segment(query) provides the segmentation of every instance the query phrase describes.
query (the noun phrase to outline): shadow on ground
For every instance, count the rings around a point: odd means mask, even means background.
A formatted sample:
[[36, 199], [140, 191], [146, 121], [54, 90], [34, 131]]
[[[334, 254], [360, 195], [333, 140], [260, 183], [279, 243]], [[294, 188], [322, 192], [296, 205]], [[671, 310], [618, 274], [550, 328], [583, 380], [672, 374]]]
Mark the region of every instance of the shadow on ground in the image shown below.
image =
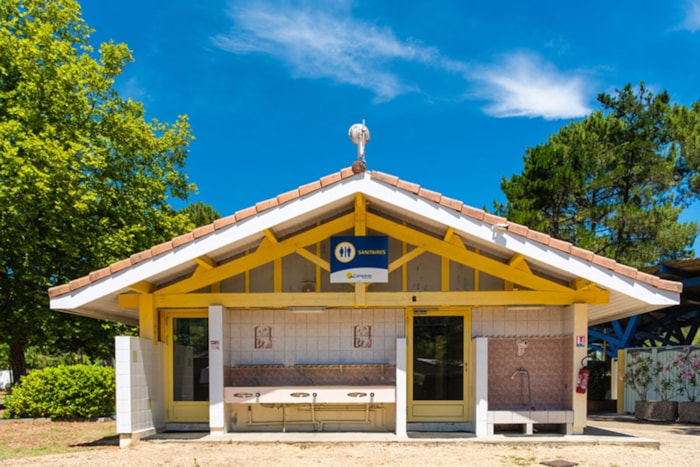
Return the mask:
[[115, 446], [119, 446], [119, 435], [112, 435], [95, 440], [82, 443], [71, 444], [70, 447], [96, 447]]

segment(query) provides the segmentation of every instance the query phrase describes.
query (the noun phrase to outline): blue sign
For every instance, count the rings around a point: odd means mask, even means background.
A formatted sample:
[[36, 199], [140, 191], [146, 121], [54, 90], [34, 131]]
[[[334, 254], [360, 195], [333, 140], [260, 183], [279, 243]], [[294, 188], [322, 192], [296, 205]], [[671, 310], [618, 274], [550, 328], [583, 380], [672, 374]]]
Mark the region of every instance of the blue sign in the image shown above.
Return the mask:
[[331, 238], [331, 266], [330, 283], [346, 283], [365, 282], [384, 283], [388, 282], [388, 236], [340, 236]]

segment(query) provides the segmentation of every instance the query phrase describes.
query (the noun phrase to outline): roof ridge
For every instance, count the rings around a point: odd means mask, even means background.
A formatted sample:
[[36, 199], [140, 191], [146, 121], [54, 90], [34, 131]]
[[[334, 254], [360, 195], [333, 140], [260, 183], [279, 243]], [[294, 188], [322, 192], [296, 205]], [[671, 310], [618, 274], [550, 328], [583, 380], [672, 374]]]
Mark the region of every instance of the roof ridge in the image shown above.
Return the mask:
[[[423, 188], [419, 185], [379, 171], [367, 170], [371, 179], [413, 194], [427, 201], [435, 203], [473, 219], [493, 226], [500, 225], [510, 233], [515, 234], [607, 269], [613, 272], [664, 290], [681, 293], [682, 284], [664, 279], [625, 265], [544, 233], [532, 230], [526, 226], [508, 221], [507, 219], [467, 205], [462, 201], [447, 197], [438, 192]], [[208, 235], [214, 232], [332, 185], [357, 175], [351, 166], [336, 172], [238, 211], [233, 214], [216, 220], [212, 223], [198, 227], [191, 231], [143, 251], [133, 254], [129, 258], [113, 263], [106, 267], [92, 272], [86, 276], [73, 280], [66, 284], [51, 287], [48, 291], [49, 297], [53, 298], [78, 289], [142, 262]]]

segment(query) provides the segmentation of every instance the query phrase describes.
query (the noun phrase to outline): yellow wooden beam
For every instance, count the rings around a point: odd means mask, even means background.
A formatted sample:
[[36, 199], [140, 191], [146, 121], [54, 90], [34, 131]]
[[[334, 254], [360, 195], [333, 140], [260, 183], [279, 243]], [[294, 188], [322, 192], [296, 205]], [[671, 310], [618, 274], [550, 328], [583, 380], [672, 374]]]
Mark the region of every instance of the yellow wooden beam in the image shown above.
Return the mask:
[[508, 262], [509, 266], [517, 267], [522, 270], [530, 272], [530, 268], [526, 261], [526, 257], [521, 254], [516, 254], [511, 257]]
[[526, 272], [519, 269], [456, 246], [452, 244], [373, 214], [367, 213], [368, 227], [385, 234], [414, 245], [425, 248], [429, 251], [439, 255], [448, 257], [452, 260], [502, 279], [511, 281], [517, 284], [534, 290], [571, 291], [568, 287]]
[[[321, 265], [317, 263], [315, 270], [315, 280], [316, 284], [315, 291], [320, 293], [321, 289], [321, 269], [322, 269]], [[317, 242], [315, 246], [316, 257], [320, 259], [322, 247], [321, 249], [321, 242]], [[330, 264], [326, 262], [328, 265], [326, 270], [330, 272]]]
[[[401, 291], [407, 291], [408, 277], [407, 264], [410, 258], [403, 262], [400, 263], [401, 269]], [[407, 257], [408, 253], [408, 246], [406, 242], [402, 242], [402, 256], [398, 261], [402, 259]], [[414, 250], [418, 250], [416, 256], [423, 253], [426, 249], [418, 248], [414, 248]], [[388, 272], [392, 271], [391, 266], [397, 261], [390, 263]]]
[[154, 305], [154, 296], [151, 294], [140, 294], [138, 302], [139, 316], [139, 336], [142, 338], [146, 338], [151, 339], [153, 343], [158, 343], [158, 314], [157, 309]]
[[[480, 288], [480, 271], [476, 266], [473, 270], [474, 278], [473, 277], [474, 283], [474, 290], [479, 292]], [[475, 253], [479, 255], [480, 254], [480, 250], [479, 249], [475, 249]]]
[[367, 306], [367, 298], [368, 294], [367, 290], [369, 283], [354, 283], [355, 290], [354, 297], [355, 297], [354, 304], [355, 307], [363, 307]]
[[[206, 293], [170, 294], [155, 297], [155, 303], [160, 308], [201, 308], [217, 304], [231, 308], [286, 308], [292, 306], [323, 306], [328, 308], [341, 307], [353, 308], [357, 306], [376, 307], [439, 307], [541, 305], [563, 306], [576, 303], [605, 304], [609, 301], [609, 293], [601, 290], [593, 291], [524, 291], [438, 292], [358, 292], [356, 287], [356, 293], [327, 293], [222, 293], [212, 294]], [[361, 282], [355, 285], [366, 285]], [[361, 298], [358, 305], [358, 294]]]
[[450, 290], [450, 258], [443, 256], [441, 259], [441, 290], [445, 292]]
[[295, 252], [300, 248], [322, 241], [331, 236], [352, 228], [354, 224], [354, 217], [352, 213], [333, 220], [307, 231], [286, 239], [275, 244], [271, 244], [269, 237], [265, 237], [268, 246], [259, 246], [255, 252], [220, 265], [213, 269], [188, 278], [163, 288], [154, 293], [160, 295], [175, 293], [185, 293], [201, 288], [237, 275]]
[[[282, 292], [282, 258], [280, 257], [273, 260], [273, 291], [277, 293]], [[279, 244], [277, 237], [271, 229], [266, 229], [264, 232], [265, 237], [266, 245], [275, 245]], [[262, 248], [262, 242], [261, 245]]]
[[330, 263], [322, 258], [316, 254], [312, 253], [305, 248], [299, 248], [294, 252], [303, 257], [322, 269], [326, 271], [330, 271]]
[[569, 284], [570, 287], [576, 290], [586, 290], [594, 288], [598, 288], [596, 284], [590, 281], [580, 278], [576, 278], [571, 280]]
[[273, 260], [273, 291], [277, 293], [282, 292], [282, 258], [277, 258]]
[[[247, 294], [248, 293], [250, 292], [251, 280], [250, 270], [248, 269], [244, 271], [244, 290]], [[251, 251], [247, 250], [245, 252], [245, 256], [249, 256]]]
[[198, 265], [198, 269], [207, 270], [213, 269], [217, 265], [215, 261], [211, 258], [208, 256], [204, 255], [194, 259], [195, 263]]
[[[441, 290], [444, 292], [450, 290], [450, 261], [449, 257], [443, 256], [441, 258]], [[444, 242], [452, 243], [452, 239], [455, 238], [455, 232], [454, 228], [450, 227], [443, 238]]]
[[153, 292], [156, 288], [156, 285], [147, 281], [142, 281], [128, 286], [128, 289], [140, 293], [145, 293], [145, 294]]
[[277, 238], [274, 233], [271, 229], [265, 229], [264, 232], [265, 238], [272, 244], [278, 244], [279, 242]]
[[367, 219], [366, 221], [367, 205], [366, 198], [360, 193], [356, 193], [355, 198], [355, 205], [354, 212], [355, 216], [354, 235], [359, 236], [365, 236], [367, 233]]
[[405, 243], [402, 247], [403, 253], [401, 257], [391, 262], [388, 266], [388, 271], [389, 273], [408, 263], [409, 262], [422, 254], [426, 251], [424, 248], [417, 247], [407, 253], [405, 251]]
[[[526, 261], [526, 257], [521, 254], [516, 254], [509, 259], [508, 262], [509, 265], [527, 273], [531, 273], [529, 266]], [[505, 279], [504, 284], [504, 290], [514, 290], [514, 283]]]
[[139, 298], [141, 294], [127, 293], [125, 294], [120, 294], [118, 297], [118, 307], [124, 309], [138, 309], [139, 305]]

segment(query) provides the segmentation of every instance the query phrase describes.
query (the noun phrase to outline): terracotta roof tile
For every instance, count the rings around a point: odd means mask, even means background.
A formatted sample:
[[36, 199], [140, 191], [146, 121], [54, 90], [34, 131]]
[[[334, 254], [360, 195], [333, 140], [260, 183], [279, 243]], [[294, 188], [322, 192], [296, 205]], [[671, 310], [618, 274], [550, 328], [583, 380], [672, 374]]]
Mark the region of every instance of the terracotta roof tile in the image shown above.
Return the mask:
[[110, 275], [111, 273], [110, 269], [111, 268], [107, 267], [96, 271], [91, 272], [88, 276], [90, 280], [90, 282], [94, 282], [99, 280]]
[[418, 192], [418, 196], [430, 201], [437, 203], [439, 203], [442, 197], [441, 193], [430, 190], [424, 188], [420, 188]]
[[396, 186], [399, 188], [414, 194], [418, 194], [420, 189], [420, 185], [404, 181], [399, 179]]
[[621, 264], [622, 263], [615, 263], [614, 269], [613, 270], [617, 273], [626, 277], [634, 279], [636, 278], [637, 271], [635, 268]]
[[203, 226], [199, 227], [194, 230], [193, 233], [194, 238], [197, 239], [205, 236], [215, 231], [215, 227], [213, 223]]
[[332, 174], [321, 178], [320, 181], [321, 186], [324, 187], [331, 185], [343, 179], [339, 171], [338, 173]]
[[388, 184], [392, 186], [397, 186], [399, 179], [398, 177], [383, 173], [382, 172], [372, 171], [370, 175], [372, 179]]
[[477, 209], [467, 205], [462, 205], [461, 213], [467, 216], [475, 219], [481, 221], [483, 220], [486, 214], [485, 210]]
[[131, 255], [130, 259], [133, 265], [134, 264], [149, 259], [153, 257], [153, 253], [151, 249], [150, 249]]
[[527, 232], [529, 231], [529, 228], [523, 225], [515, 223], [509, 222], [508, 223], [508, 231], [515, 234], [525, 236], [527, 236]]
[[89, 276], [85, 276], [80, 278], [73, 280], [69, 282], [69, 286], [70, 290], [76, 290], [90, 284], [90, 280]]
[[66, 294], [70, 292], [70, 286], [67, 284], [64, 284], [56, 286], [50, 288], [49, 291], [49, 295], [51, 298]]
[[212, 225], [213, 225], [214, 230], [219, 230], [223, 228], [236, 223], [236, 215], [234, 214], [235, 215], [231, 215], [215, 220]]
[[573, 246], [570, 253], [573, 256], [583, 259], [587, 261], [592, 261], [594, 256], [595, 256], [594, 253], [589, 250], [587, 250], [574, 246]]
[[672, 292], [681, 293], [683, 288], [683, 286], [681, 282], [669, 281], [670, 280], [661, 279], [660, 282], [660, 288], [671, 291]]
[[235, 218], [237, 222], [240, 222], [250, 217], [253, 217], [256, 213], [257, 215], [257, 210], [255, 206], [253, 206], [240, 210], [235, 213]]
[[256, 209], [258, 213], [262, 212], [266, 210], [271, 209], [278, 206], [279, 202], [276, 198], [272, 198], [258, 203], [256, 203]]
[[155, 246], [151, 248], [152, 251], [154, 256], [156, 256], [171, 250], [174, 248], [172, 242], [168, 241]]
[[616, 262], [613, 260], [609, 258], [598, 255], [594, 255], [594, 256], [591, 261], [595, 264], [606, 268], [612, 270], [614, 269]]
[[279, 195], [277, 197], [279, 203], [282, 204], [292, 200], [297, 199], [300, 197], [299, 190], [295, 189]]
[[315, 181], [299, 187], [299, 192], [301, 196], [304, 196], [313, 192], [321, 188], [321, 184], [320, 181]]
[[506, 219], [502, 217], [491, 214], [487, 212], [484, 213], [483, 221], [491, 225], [506, 224], [508, 223]]
[[551, 239], [551, 236], [534, 230], [528, 230], [527, 234], [527, 238], [529, 239], [548, 246]]
[[454, 199], [448, 197], [442, 196], [439, 202], [442, 206], [452, 209], [460, 213], [464, 203], [461, 201]]
[[194, 236], [192, 232], [185, 234], [177, 237], [172, 240], [173, 247], [176, 248], [185, 244], [189, 243], [194, 240]]
[[356, 175], [353, 171], [351, 167], [346, 167], [340, 171], [341, 177], [343, 179], [349, 178]]
[[571, 243], [558, 239], [551, 237], [549, 243], [550, 248], [556, 249], [566, 253], [570, 253], [573, 247]]
[[130, 259], [126, 259], [114, 263], [109, 266], [111, 273], [113, 274], [122, 270], [129, 268], [132, 264]]
[[637, 271], [637, 280], [640, 282], [651, 285], [655, 287], [658, 286], [660, 280], [658, 277], [639, 271]]

